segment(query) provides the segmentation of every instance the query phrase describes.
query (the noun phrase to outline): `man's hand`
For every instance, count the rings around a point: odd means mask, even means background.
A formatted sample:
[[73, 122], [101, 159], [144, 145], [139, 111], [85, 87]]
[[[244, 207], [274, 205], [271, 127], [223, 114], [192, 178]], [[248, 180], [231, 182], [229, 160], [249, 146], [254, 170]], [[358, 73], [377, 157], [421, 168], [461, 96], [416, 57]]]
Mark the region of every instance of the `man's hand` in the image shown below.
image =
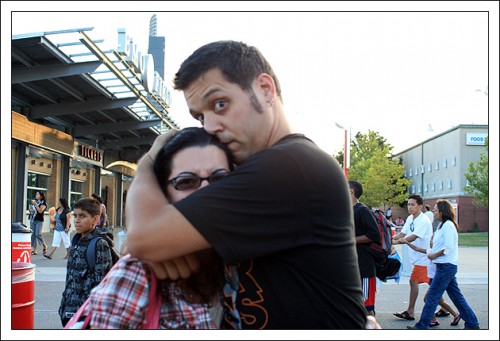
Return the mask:
[[168, 261], [160, 262], [148, 262], [148, 263], [154, 271], [157, 278], [163, 280], [167, 279], [174, 281], [180, 279], [178, 278], [186, 279], [199, 271], [200, 264], [198, 259], [195, 254], [191, 254], [186, 256], [176, 258]]
[[377, 319], [373, 316], [369, 315], [367, 318], [365, 325], [365, 329], [382, 329], [381, 327], [376, 320]]

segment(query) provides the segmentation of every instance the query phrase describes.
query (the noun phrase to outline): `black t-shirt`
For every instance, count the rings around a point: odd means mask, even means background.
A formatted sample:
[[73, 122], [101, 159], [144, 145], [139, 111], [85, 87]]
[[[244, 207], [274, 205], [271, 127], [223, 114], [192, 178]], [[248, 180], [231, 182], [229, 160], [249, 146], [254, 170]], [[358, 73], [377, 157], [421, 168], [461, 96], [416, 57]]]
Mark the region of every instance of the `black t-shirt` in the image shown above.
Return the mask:
[[[377, 223], [373, 215], [368, 207], [361, 203], [357, 203], [354, 207], [354, 212], [355, 234], [357, 236], [365, 235], [374, 241], [380, 240], [380, 234]], [[358, 255], [358, 260], [360, 271], [361, 278], [375, 277], [376, 273], [376, 264], [368, 249], [371, 243], [357, 243], [356, 247]]]
[[174, 205], [208, 241], [228, 264], [238, 265], [239, 287], [236, 306], [242, 319], [243, 328], [254, 329], [363, 329], [366, 320], [355, 247], [352, 206], [349, 199], [347, 182], [338, 163], [309, 140], [301, 135], [289, 135], [273, 146], [252, 156], [227, 177], [192, 194]]

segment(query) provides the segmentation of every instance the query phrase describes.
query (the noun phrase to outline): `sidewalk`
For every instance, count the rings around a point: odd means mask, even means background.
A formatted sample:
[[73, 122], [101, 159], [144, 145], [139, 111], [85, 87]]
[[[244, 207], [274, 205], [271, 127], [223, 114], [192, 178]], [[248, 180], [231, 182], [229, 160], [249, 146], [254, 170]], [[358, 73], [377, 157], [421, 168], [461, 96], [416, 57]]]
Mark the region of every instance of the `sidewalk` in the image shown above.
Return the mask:
[[[33, 256], [32, 262], [36, 264], [35, 279], [35, 329], [62, 329], [59, 317], [57, 313], [64, 287], [66, 272], [66, 262], [63, 258], [66, 252], [65, 248], [58, 248], [52, 260], [47, 259], [40, 254]], [[480, 320], [481, 329], [489, 329], [489, 281], [488, 258], [488, 247], [459, 247], [460, 260], [457, 278], [462, 292]], [[406, 326], [417, 322], [404, 320], [393, 316], [394, 312], [404, 311], [407, 307], [409, 294], [409, 278], [405, 276], [400, 279], [399, 284], [392, 280], [382, 284], [377, 288], [376, 305], [377, 320], [384, 330], [406, 329]], [[428, 286], [422, 284], [415, 309], [417, 320], [423, 307], [423, 298]], [[451, 317], [439, 318], [441, 325], [432, 329], [452, 329], [457, 330], [463, 328], [463, 321], [456, 327], [450, 327]], [[43, 235], [50, 249], [52, 239], [52, 233], [47, 233]], [[117, 233], [121, 231], [121, 227], [116, 227], [113, 232], [115, 236], [115, 248], [117, 248], [118, 240]], [[450, 303], [452, 302], [445, 293], [445, 300]]]

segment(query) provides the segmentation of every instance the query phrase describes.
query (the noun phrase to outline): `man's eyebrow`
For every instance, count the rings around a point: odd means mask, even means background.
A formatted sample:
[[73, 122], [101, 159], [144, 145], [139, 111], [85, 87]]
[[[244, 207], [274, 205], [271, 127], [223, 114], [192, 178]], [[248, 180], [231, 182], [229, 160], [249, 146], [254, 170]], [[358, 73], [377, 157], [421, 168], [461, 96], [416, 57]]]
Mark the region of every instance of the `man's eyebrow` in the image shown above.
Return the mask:
[[[205, 101], [209, 98], [208, 97], [217, 92], [222, 91], [222, 89], [218, 87], [216, 87], [209, 90], [202, 96], [202, 100]], [[189, 109], [191, 116], [195, 117], [201, 113], [198, 112], [192, 109]]]
[[214, 88], [213, 88], [208, 91], [204, 94], [202, 98], [204, 99], [202, 100], [205, 100], [211, 95], [214, 93], [219, 92], [217, 91], [222, 91], [222, 89], [217, 87], [216, 87]]

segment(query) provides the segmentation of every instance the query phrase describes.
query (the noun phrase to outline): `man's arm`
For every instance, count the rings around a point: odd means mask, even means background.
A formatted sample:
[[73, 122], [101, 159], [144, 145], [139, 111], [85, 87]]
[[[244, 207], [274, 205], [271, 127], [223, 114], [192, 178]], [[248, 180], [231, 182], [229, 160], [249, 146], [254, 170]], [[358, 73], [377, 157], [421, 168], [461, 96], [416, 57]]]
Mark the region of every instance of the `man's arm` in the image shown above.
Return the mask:
[[153, 161], [158, 151], [175, 133], [168, 133], [157, 137], [150, 151], [143, 156], [139, 162], [137, 170], [127, 195], [126, 207], [128, 248], [132, 255], [143, 260], [157, 262], [172, 259], [211, 247], [205, 239], [173, 205], [169, 204], [160, 188], [153, 170]]

